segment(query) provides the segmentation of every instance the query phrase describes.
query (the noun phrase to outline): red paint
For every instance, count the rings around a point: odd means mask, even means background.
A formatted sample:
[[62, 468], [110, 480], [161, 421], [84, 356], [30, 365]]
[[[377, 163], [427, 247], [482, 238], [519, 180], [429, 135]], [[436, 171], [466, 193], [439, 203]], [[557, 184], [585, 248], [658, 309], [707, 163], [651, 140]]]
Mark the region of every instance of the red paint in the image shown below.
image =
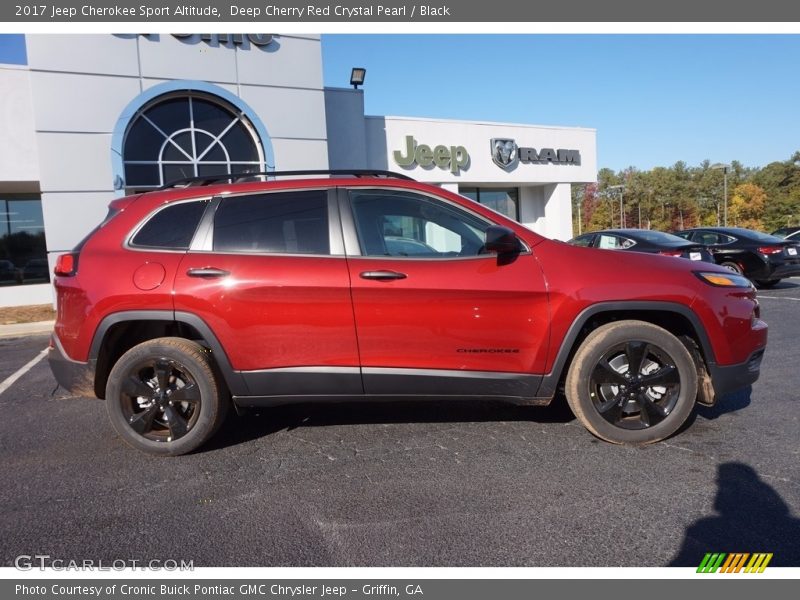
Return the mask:
[[164, 267], [159, 263], [145, 263], [134, 271], [133, 278], [134, 286], [141, 290], [146, 291], [155, 289], [163, 283], [166, 275]]
[[[550, 241], [476, 203], [436, 187], [410, 181], [367, 178], [285, 180], [178, 189], [119, 199], [112, 204], [121, 212], [89, 239], [80, 252], [76, 275], [55, 277], [58, 300], [57, 335], [70, 358], [85, 362], [97, 326], [105, 316], [124, 310], [181, 310], [199, 315], [219, 338], [235, 370], [249, 370], [296, 366], [356, 366], [407, 367], [541, 373], [549, 372], [566, 333], [583, 310], [598, 302], [637, 300], [668, 301], [688, 307], [701, 319], [719, 365], [737, 364], [766, 344], [766, 324], [754, 318], [755, 291], [714, 288], [692, 275], [695, 269], [727, 271], [712, 265], [641, 253], [612, 253]], [[315, 187], [356, 186], [404, 188], [441, 196], [514, 231], [532, 250], [504, 266], [493, 256], [443, 261], [425, 260], [165, 252], [130, 250], [123, 243], [139, 223], [161, 204], [191, 197]], [[387, 281], [361, 279], [360, 272], [387, 269], [408, 274], [406, 279]], [[187, 269], [212, 266], [231, 273], [224, 278], [189, 278]]]

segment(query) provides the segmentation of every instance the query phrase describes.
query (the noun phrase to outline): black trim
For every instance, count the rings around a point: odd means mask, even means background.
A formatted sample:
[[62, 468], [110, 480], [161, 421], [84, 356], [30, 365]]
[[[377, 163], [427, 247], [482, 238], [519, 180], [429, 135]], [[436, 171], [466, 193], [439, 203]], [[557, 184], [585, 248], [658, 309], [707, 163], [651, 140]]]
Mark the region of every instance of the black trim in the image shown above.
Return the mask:
[[95, 359], [85, 362], [75, 361], [69, 358], [57, 336], [54, 333], [51, 337], [53, 344], [48, 353], [48, 362], [52, 372], [59, 386], [75, 395], [95, 397], [94, 384], [94, 376], [96, 364]]
[[525, 373], [517, 373], [453, 370], [364, 367], [362, 373], [365, 393], [369, 395], [395, 395], [402, 389], [401, 395], [426, 396], [478, 396], [532, 398], [537, 396], [537, 390], [541, 381], [542, 376]]
[[358, 366], [349, 367], [309, 366], [260, 370], [256, 371], [242, 371], [238, 372], [244, 381], [252, 396], [265, 396], [324, 395], [335, 391], [339, 395], [362, 395], [364, 391], [362, 383], [361, 372]]
[[756, 351], [744, 362], [739, 364], [722, 366], [716, 365], [709, 365], [709, 372], [711, 376], [712, 384], [716, 399], [726, 394], [746, 387], [757, 381], [760, 375], [760, 367], [764, 353], [763, 348]]
[[586, 323], [593, 317], [601, 313], [621, 311], [636, 311], [667, 312], [675, 313], [687, 318], [691, 324], [701, 344], [708, 368], [713, 377], [713, 368], [717, 365], [713, 349], [700, 319], [688, 306], [671, 302], [655, 301], [613, 301], [594, 304], [584, 309], [574, 320], [562, 342], [550, 373], [544, 376], [536, 395], [542, 397], [554, 396], [567, 361], [575, 342]]
[[249, 394], [246, 384], [240, 373], [234, 371], [222, 346], [208, 325], [199, 317], [193, 314], [180, 311], [156, 310], [143, 310], [141, 311], [123, 311], [109, 315], [103, 319], [95, 332], [89, 353], [89, 361], [97, 361], [103, 341], [110, 327], [119, 323], [130, 321], [159, 321], [184, 323], [196, 329], [202, 337], [202, 341], [208, 346], [222, 375], [232, 395], [245, 395]]
[[333, 394], [312, 395], [257, 396], [233, 396], [233, 403], [240, 408], [261, 408], [292, 404], [322, 403], [377, 402], [396, 402], [425, 400], [430, 401], [444, 400], [449, 401], [461, 400], [466, 401], [494, 401], [517, 405], [534, 406], [547, 406], [553, 398], [526, 397], [493, 395], [396, 394], [363, 394], [359, 395]]

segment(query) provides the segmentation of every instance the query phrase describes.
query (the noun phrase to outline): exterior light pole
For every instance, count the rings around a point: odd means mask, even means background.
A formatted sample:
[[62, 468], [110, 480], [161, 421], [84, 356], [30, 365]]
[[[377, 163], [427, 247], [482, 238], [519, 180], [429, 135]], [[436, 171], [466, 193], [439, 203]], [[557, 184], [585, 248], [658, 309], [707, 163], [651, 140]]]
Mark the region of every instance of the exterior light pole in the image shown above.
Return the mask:
[[620, 206], [620, 227], [625, 229], [626, 225], [624, 209], [624, 200], [623, 200], [625, 185], [620, 184], [620, 185], [607, 186], [609, 190], [619, 190]]
[[723, 194], [723, 224], [726, 228], [728, 225], [728, 203], [727, 180], [727, 176], [730, 170], [730, 165], [723, 163], [717, 163], [711, 166], [711, 168], [716, 169], [721, 169], [723, 172], [723, 185], [724, 189]]

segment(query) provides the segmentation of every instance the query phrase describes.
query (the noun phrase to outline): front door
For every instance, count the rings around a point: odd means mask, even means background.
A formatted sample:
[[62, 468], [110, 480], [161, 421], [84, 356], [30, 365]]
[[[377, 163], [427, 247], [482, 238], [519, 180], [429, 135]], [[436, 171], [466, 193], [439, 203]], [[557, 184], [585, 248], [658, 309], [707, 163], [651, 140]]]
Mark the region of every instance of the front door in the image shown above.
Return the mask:
[[404, 190], [351, 188], [340, 195], [365, 393], [382, 394], [533, 396], [545, 367], [549, 329], [547, 295], [541, 270], [534, 256], [527, 249], [509, 258], [483, 253], [484, 231], [493, 223], [447, 200]]

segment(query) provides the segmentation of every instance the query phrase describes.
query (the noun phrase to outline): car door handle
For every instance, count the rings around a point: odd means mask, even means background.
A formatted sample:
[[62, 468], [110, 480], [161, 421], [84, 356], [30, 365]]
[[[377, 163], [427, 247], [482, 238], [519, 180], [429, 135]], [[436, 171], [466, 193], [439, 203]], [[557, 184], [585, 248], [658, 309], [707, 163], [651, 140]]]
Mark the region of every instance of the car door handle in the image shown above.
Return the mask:
[[211, 267], [203, 267], [201, 268], [191, 268], [187, 270], [187, 276], [192, 277], [208, 278], [225, 277], [231, 274], [230, 272], [222, 269]]
[[382, 281], [404, 279], [408, 276], [403, 273], [387, 270], [379, 270], [377, 271], [366, 271], [360, 273], [360, 277], [364, 279], [370, 279]]

